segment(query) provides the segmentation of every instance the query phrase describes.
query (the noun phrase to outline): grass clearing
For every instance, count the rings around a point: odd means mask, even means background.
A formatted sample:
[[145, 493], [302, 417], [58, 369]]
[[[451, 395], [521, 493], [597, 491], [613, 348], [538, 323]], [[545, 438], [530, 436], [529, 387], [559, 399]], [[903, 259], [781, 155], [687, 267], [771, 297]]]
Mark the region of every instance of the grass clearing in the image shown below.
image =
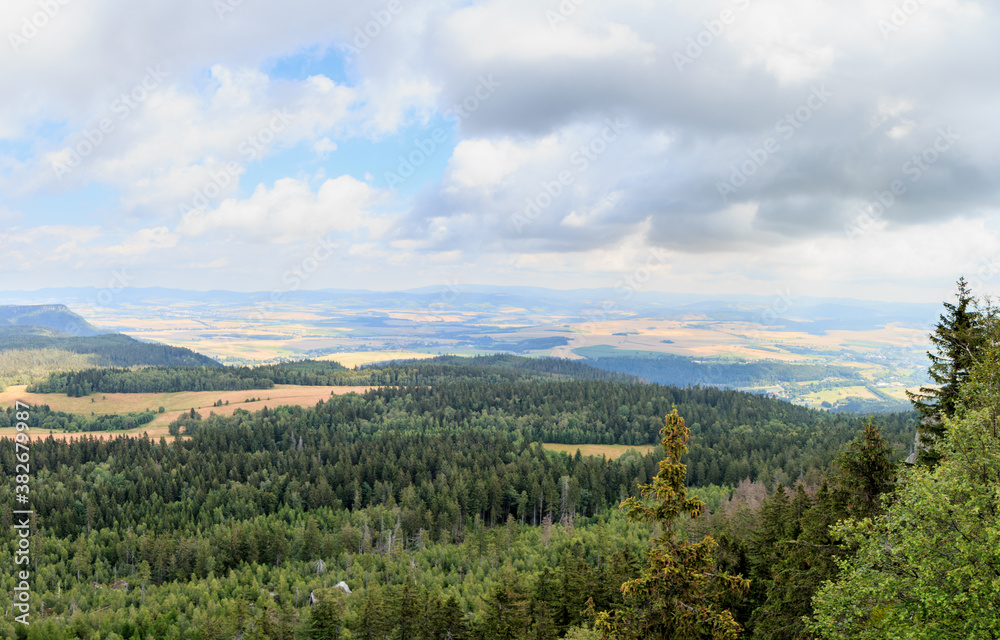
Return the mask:
[[412, 351], [388, 351], [378, 352], [372, 351], [370, 352], [354, 352], [334, 353], [314, 359], [325, 361], [334, 361], [349, 369], [357, 366], [396, 360], [430, 359], [438, 355]]
[[[77, 432], [57, 435], [64, 438], [91, 435], [104, 439], [120, 435], [141, 436], [144, 431], [154, 438], [167, 434], [167, 426], [185, 412], [193, 408], [205, 418], [212, 414], [230, 416], [237, 408], [253, 411], [285, 405], [311, 407], [334, 394], [362, 393], [377, 387], [363, 386], [319, 386], [277, 385], [271, 389], [236, 391], [219, 391], [125, 394], [121, 393], [97, 394], [88, 397], [71, 398], [63, 394], [42, 394], [26, 393], [24, 385], [10, 387], [0, 394], [0, 407], [12, 407], [17, 400], [32, 405], [48, 405], [52, 410], [83, 415], [93, 413], [98, 415], [131, 413], [157, 409], [162, 405], [166, 410], [148, 424], [133, 430], [124, 431]], [[12, 437], [17, 430], [0, 430], [0, 437]], [[214, 406], [220, 399], [224, 406]], [[245, 400], [261, 398], [250, 403]], [[48, 436], [48, 432], [34, 436]]]
[[[112, 431], [70, 432], [53, 431], [35, 432], [29, 434], [30, 438], [43, 440], [50, 436], [57, 440], [71, 441], [89, 438], [94, 438], [100, 440], [112, 440], [118, 437], [142, 437], [145, 433], [150, 439], [157, 440], [161, 437], [174, 438], [169, 433], [168, 424], [154, 426], [150, 424], [135, 430]], [[14, 438], [17, 433], [16, 429], [0, 429], [0, 438]], [[179, 436], [185, 438], [188, 436]]]
[[909, 402], [909, 397], [906, 395], [907, 391], [919, 393], [919, 387], [891, 386], [893, 387], [886, 387], [880, 388], [880, 391], [893, 398], [905, 402]]
[[566, 453], [573, 457], [578, 449], [583, 456], [604, 456], [612, 460], [616, 459], [620, 457], [630, 450], [634, 450], [644, 455], [655, 451], [659, 449], [659, 445], [618, 445], [596, 444], [571, 444], [543, 443], [543, 447], [547, 450]]
[[868, 400], [878, 400], [879, 398], [864, 386], [850, 386], [848, 387], [838, 387], [809, 394], [802, 396], [803, 400], [815, 406], [825, 401], [833, 403], [853, 397]]

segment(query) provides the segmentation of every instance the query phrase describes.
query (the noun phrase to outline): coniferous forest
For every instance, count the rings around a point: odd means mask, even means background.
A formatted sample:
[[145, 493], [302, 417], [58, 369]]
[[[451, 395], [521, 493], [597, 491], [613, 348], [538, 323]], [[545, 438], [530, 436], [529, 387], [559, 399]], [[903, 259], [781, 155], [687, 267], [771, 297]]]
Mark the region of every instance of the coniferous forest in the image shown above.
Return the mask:
[[503, 355], [469, 357], [441, 356], [429, 361], [390, 363], [349, 370], [333, 361], [307, 361], [252, 367], [195, 367], [189, 366], [159, 367], [96, 368], [54, 374], [28, 388], [28, 392], [47, 393], [65, 393], [74, 398], [95, 393], [147, 393], [267, 389], [277, 384], [290, 384], [312, 386], [415, 386], [437, 384], [458, 379], [472, 379], [495, 382], [534, 379], [578, 379], [638, 381], [637, 378], [601, 371], [577, 362], [552, 359], [532, 359]]
[[[567, 362], [509, 357], [400, 363], [350, 371], [322, 363], [239, 369], [107, 369], [55, 375], [39, 387], [65, 393], [230, 388], [229, 384], [374, 384], [367, 393], [333, 396], [311, 408], [279, 406], [227, 416], [186, 416], [171, 425], [171, 437], [31, 441], [30, 626], [15, 623], [19, 539], [14, 484], [0, 486], [2, 588], [0, 634], [5, 638], [115, 640], [369, 638], [373, 639], [736, 638], [988, 638], [1000, 635], [998, 492], [1000, 488], [1000, 328], [995, 311], [960, 283], [957, 301], [947, 303], [934, 334], [929, 375], [935, 384], [913, 394], [914, 412], [871, 416], [817, 412], [761, 396], [713, 388], [661, 386]], [[0, 413], [0, 428], [24, 422], [30, 430], [81, 419], [32, 406], [26, 416], [13, 409]], [[658, 446], [612, 458], [553, 452], [542, 443]], [[0, 442], [0, 466], [13, 479], [25, 460], [13, 439]]]

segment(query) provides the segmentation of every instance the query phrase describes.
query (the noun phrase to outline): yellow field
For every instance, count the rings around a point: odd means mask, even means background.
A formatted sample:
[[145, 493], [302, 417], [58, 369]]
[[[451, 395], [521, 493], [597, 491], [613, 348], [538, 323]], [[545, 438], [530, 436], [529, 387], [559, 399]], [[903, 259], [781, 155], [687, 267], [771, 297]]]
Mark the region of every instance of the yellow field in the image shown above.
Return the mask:
[[902, 401], [910, 401], [906, 393], [908, 391], [915, 392], [919, 392], [919, 387], [908, 388], [901, 386], [895, 386], [891, 387], [883, 387], [879, 390], [892, 397]]
[[335, 353], [315, 359], [327, 361], [334, 361], [348, 368], [356, 366], [389, 361], [394, 360], [427, 359], [436, 357], [436, 354], [432, 354], [410, 351], [387, 351], [381, 352], [370, 351], [366, 352], [357, 352]]
[[[754, 348], [758, 346], [766, 346], [779, 336], [764, 331], [758, 336], [749, 335], [756, 329], [749, 323], [715, 323], [693, 318], [689, 321], [657, 321], [651, 325], [650, 319], [608, 321], [573, 325], [582, 332], [572, 334], [568, 345], [553, 349], [552, 354], [559, 357], [578, 358], [572, 351], [581, 347], [607, 345], [623, 350], [650, 351], [696, 357], [710, 357], [737, 353], [741, 358], [754, 359], [768, 358], [795, 361], [804, 360], [802, 356]], [[626, 336], [617, 336], [612, 334], [624, 332], [637, 332]], [[784, 332], [780, 337], [787, 341], [792, 335]], [[663, 343], [668, 338], [672, 343]]]
[[868, 400], [877, 400], [878, 398], [864, 386], [853, 386], [849, 387], [840, 387], [817, 392], [802, 396], [802, 399], [812, 405], [818, 405], [824, 401], [834, 403], [852, 397]]
[[602, 455], [612, 460], [620, 457], [628, 451], [635, 450], [643, 454], [651, 453], [658, 449], [658, 445], [615, 445], [593, 444], [572, 444], [574, 445], [551, 443], [543, 443], [543, 447], [548, 450], [567, 453], [573, 457], [578, 449], [582, 455], [589, 456], [598, 456]]
[[[120, 394], [95, 394], [89, 397], [71, 398], [63, 394], [34, 394], [25, 392], [25, 385], [10, 387], [0, 394], [0, 407], [12, 407], [16, 400], [32, 405], [44, 404], [56, 411], [79, 414], [118, 414], [148, 410], [156, 411], [162, 405], [166, 410], [150, 423], [134, 430], [126, 431], [59, 434], [62, 438], [89, 435], [101, 438], [115, 437], [119, 435], [140, 435], [145, 431], [151, 436], [167, 435], [167, 426], [183, 413], [193, 408], [205, 418], [212, 413], [230, 416], [238, 408], [253, 411], [261, 410], [265, 406], [292, 405], [310, 407], [334, 394], [341, 395], [354, 392], [362, 393], [375, 387], [359, 386], [342, 386], [338, 387], [316, 386], [278, 385], [271, 389], [258, 390]], [[0, 437], [11, 437], [17, 432], [13, 429], [0, 430]], [[244, 402], [249, 398], [260, 398], [259, 402]], [[224, 403], [221, 407], [212, 406], [220, 400]], [[47, 432], [33, 435], [37, 437], [48, 436]]]
[[[78, 432], [73, 433], [63, 432], [52, 432], [46, 431], [29, 433], [29, 437], [33, 439], [44, 439], [50, 436], [57, 440], [70, 441], [91, 438], [99, 440], [112, 440], [119, 437], [138, 437], [147, 436], [154, 441], [162, 437], [172, 438], [176, 436], [170, 436], [168, 424], [154, 425], [150, 423], [138, 429], [133, 430]], [[14, 438], [17, 433], [15, 429], [0, 429], [0, 438]], [[190, 436], [178, 436], [185, 439]]]
[[[813, 362], [815, 357], [784, 350], [783, 346], [829, 350], [849, 349], [853, 352], [877, 348], [883, 344], [898, 346], [918, 343], [927, 333], [923, 330], [889, 324], [882, 328], [866, 331], [852, 331], [836, 330], [820, 335], [773, 329], [750, 322], [710, 321], [700, 315], [682, 320], [653, 320], [647, 319], [606, 321], [574, 324], [569, 344], [552, 349], [552, 355], [567, 358], [580, 358], [572, 351], [582, 347], [608, 345], [620, 350], [648, 351], [700, 358], [711, 357], [732, 357], [748, 360], [768, 359], [789, 362]], [[629, 331], [630, 335], [613, 335]]]
[[[192, 310], [184, 305], [134, 309], [131, 316], [119, 310], [113, 313], [90, 314], [87, 318], [103, 327], [120, 331], [137, 338], [147, 339], [187, 348], [229, 364], [272, 363], [287, 359], [301, 358], [304, 352], [326, 349], [344, 349], [345, 353], [337, 353], [325, 358], [343, 362], [347, 367], [395, 359], [432, 357], [426, 354], [406, 351], [364, 352], [350, 353], [359, 346], [352, 334], [357, 327], [317, 326], [315, 321], [327, 319], [329, 311], [322, 305], [292, 309], [285, 305], [246, 308], [243, 312], [233, 310], [230, 317], [208, 317], [201, 319], [191, 317]], [[474, 314], [439, 313], [435, 311], [409, 312], [373, 309], [372, 313], [385, 312], [389, 318], [431, 322], [461, 322]]]

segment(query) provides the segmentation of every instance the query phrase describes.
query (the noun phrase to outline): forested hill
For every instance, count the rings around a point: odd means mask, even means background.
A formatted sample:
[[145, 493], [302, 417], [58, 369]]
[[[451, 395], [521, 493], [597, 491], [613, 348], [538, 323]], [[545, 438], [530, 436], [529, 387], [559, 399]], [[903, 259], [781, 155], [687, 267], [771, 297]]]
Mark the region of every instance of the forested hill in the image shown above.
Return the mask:
[[[616, 516], [619, 502], [653, 477], [663, 452], [617, 458], [553, 455], [538, 442], [655, 443], [665, 415], [675, 405], [688, 416], [693, 433], [687, 458], [689, 483], [705, 485], [756, 481], [763, 487], [798, 479], [815, 484], [830, 468], [835, 454], [861, 430], [861, 418], [822, 413], [756, 395], [712, 388], [678, 388], [597, 380], [545, 379], [525, 375], [520, 379], [452, 378], [431, 386], [386, 386], [363, 394], [336, 395], [312, 408], [283, 407], [175, 422], [173, 432], [188, 436], [155, 444], [147, 439], [85, 440], [69, 443], [48, 439], [33, 442], [33, 508], [44, 515], [35, 541], [43, 568], [34, 585], [39, 602], [54, 609], [40, 637], [67, 640], [70, 615], [81, 632], [102, 630], [102, 637], [228, 639], [266, 620], [240, 613], [248, 602], [265, 611], [286, 610], [290, 628], [320, 615], [308, 603], [309, 592], [345, 579], [355, 593], [342, 602], [357, 637], [403, 637], [390, 631], [404, 623], [399, 589], [411, 588], [424, 599], [455, 597], [455, 619], [476, 629], [470, 639], [527, 638], [526, 634], [499, 636], [490, 633], [491, 588], [531, 580], [535, 601], [550, 597], [561, 612], [543, 639], [551, 640], [580, 622], [589, 597], [601, 608], [612, 606], [632, 568], [628, 559], [607, 562], [615, 551], [634, 547], [639, 531], [625, 529]], [[912, 417], [893, 414], [879, 419], [900, 456], [912, 437]], [[15, 474], [14, 442], [0, 440], [0, 470]], [[13, 528], [0, 530], [0, 563], [13, 563]], [[53, 420], [44, 407], [34, 407], [27, 419], [32, 430], [42, 430]], [[191, 619], [221, 624], [225, 633], [199, 633]], [[12, 426], [18, 418], [12, 410], [0, 413], [0, 428]], [[523, 620], [545, 621], [545, 612], [524, 609]], [[548, 566], [556, 596], [543, 596]], [[390, 621], [388, 632], [373, 633], [379, 619]], [[414, 609], [409, 619], [428, 622]], [[13, 505], [10, 487], [0, 491]], [[130, 588], [112, 588], [124, 578]]]
[[[332, 399], [317, 411], [337, 427], [352, 424], [372, 434], [388, 428], [419, 432], [449, 429], [508, 433], [521, 440], [572, 444], [588, 443], [642, 445], [658, 443], [663, 417], [676, 405], [687, 417], [692, 433], [687, 459], [689, 484], [699, 486], [714, 484], [734, 485], [745, 478], [789, 484], [809, 474], [815, 479], [828, 470], [837, 451], [861, 431], [864, 417], [846, 414], [829, 414], [750, 393], [705, 387], [681, 388], [647, 384], [624, 384], [602, 381], [516, 381], [497, 384], [474, 380], [461, 380], [428, 387], [406, 388], [388, 387], [366, 393], [363, 404], [345, 399]], [[916, 421], [912, 413], [879, 415], [878, 421], [898, 460], [904, 458], [913, 439]]]
[[0, 331], [0, 352], [54, 350], [67, 353], [90, 355], [94, 356], [94, 363], [100, 366], [123, 366], [146, 365], [220, 367], [219, 362], [188, 349], [156, 343], [141, 342], [123, 334], [106, 334], [90, 336], [76, 336], [55, 330], [36, 326], [1, 326]]
[[197, 367], [115, 368], [98, 368], [52, 374], [47, 379], [32, 386], [31, 391], [42, 393], [66, 393], [72, 396], [81, 396], [93, 393], [148, 393], [266, 389], [278, 384], [325, 386], [435, 385], [447, 381], [472, 379], [489, 382], [507, 382], [518, 380], [564, 379], [639, 382], [637, 378], [604, 371], [573, 361], [554, 359], [536, 359], [505, 355], [466, 358], [446, 356], [420, 361], [393, 362], [351, 370], [331, 361], [308, 361], [253, 367], [211, 368]]
[[[126, 416], [72, 416], [41, 404], [0, 410], [0, 430], [17, 438], [0, 438], [0, 471], [17, 482], [0, 483], [0, 565], [12, 567], [29, 551], [30, 595], [10, 576], [0, 594], [0, 638], [59, 640], [187, 640], [355, 638], [434, 640], [643, 640], [647, 638], [970, 638], [997, 637], [998, 441], [993, 417], [1000, 411], [1000, 312], [991, 307], [976, 311], [961, 281], [959, 300], [940, 320], [930, 377], [941, 386], [920, 388], [913, 412], [867, 417], [816, 411], [768, 397], [713, 387], [672, 387], [625, 379], [575, 363], [507, 357], [393, 363], [352, 370], [320, 361], [245, 370], [189, 369], [218, 380], [306, 381], [310, 384], [376, 384], [364, 393], [326, 394], [313, 407], [273, 406], [203, 417], [193, 410], [167, 426], [168, 436], [62, 440], [44, 435], [45, 430], [118, 429], [156, 421], [152, 411]], [[92, 382], [123, 381], [152, 384], [176, 370], [119, 370]], [[720, 634], [684, 616], [695, 605], [733, 631]], [[926, 417], [916, 466], [902, 468], [919, 417]], [[30, 538], [13, 526], [20, 503], [33, 510]], [[16, 627], [11, 610], [30, 607], [32, 627]], [[576, 443], [590, 443], [606, 455], [582, 455]]]
[[[790, 482], [811, 470], [816, 474], [827, 468], [837, 450], [861, 430], [861, 417], [829, 414], [760, 395], [711, 387], [683, 388], [651, 384], [570, 361], [501, 355], [472, 358], [443, 357], [431, 360], [390, 363], [350, 371], [333, 362], [308, 361], [263, 367], [97, 369], [54, 375], [31, 389], [37, 392], [99, 393], [263, 389], [278, 384], [381, 386], [363, 396], [363, 401], [335, 395], [306, 420], [319, 419], [340, 429], [347, 425], [369, 434], [388, 429], [422, 433], [473, 430], [504, 433], [519, 440], [568, 444], [655, 445], [664, 415], [676, 404], [690, 423], [694, 436], [689, 451], [689, 480], [693, 485], [734, 484], [747, 477]], [[878, 418], [898, 457], [905, 457], [915, 429], [912, 414], [888, 414]]]
[[621, 356], [588, 358], [585, 363], [603, 370], [630, 374], [655, 383], [684, 386], [698, 384], [718, 385], [732, 387], [747, 387], [784, 382], [800, 382], [818, 380], [830, 377], [838, 377], [860, 381], [864, 379], [856, 368], [844, 365], [809, 364], [774, 362], [727, 363], [721, 362], [702, 362], [688, 357], [660, 354], [655, 356]]
[[40, 327], [75, 336], [95, 336], [103, 332], [88, 322], [82, 317], [71, 311], [66, 305], [56, 304], [54, 305], [0, 305], [0, 327]]
[[[82, 361], [100, 367], [127, 367], [139, 365], [219, 367], [219, 362], [188, 349], [153, 343], [141, 342], [123, 334], [105, 333], [63, 304], [42, 305], [0, 305], [0, 379], [7, 382], [16, 377], [32, 379], [38, 375], [34, 363], [44, 362], [50, 371], [62, 363], [65, 369], [76, 369]], [[10, 352], [32, 352], [27, 355]]]

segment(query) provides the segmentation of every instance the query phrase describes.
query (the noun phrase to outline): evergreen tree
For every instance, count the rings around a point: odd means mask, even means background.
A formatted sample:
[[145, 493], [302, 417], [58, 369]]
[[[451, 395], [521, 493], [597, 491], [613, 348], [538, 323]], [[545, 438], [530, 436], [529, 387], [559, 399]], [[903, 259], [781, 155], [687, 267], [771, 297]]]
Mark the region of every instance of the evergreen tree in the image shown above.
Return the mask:
[[892, 490], [896, 479], [896, 466], [892, 461], [891, 449], [875, 422], [870, 419], [865, 424], [863, 433], [847, 445], [847, 450], [836, 459], [839, 469], [837, 477], [838, 484], [845, 493], [848, 513], [851, 517], [860, 518], [873, 516], [880, 512], [879, 500], [881, 495]]
[[592, 570], [583, 558], [582, 544], [578, 540], [571, 549], [565, 551], [561, 560], [559, 575], [561, 591], [561, 605], [556, 619], [562, 632], [580, 621], [580, 615], [587, 605], [588, 598], [593, 597], [596, 585], [592, 577]]
[[531, 614], [534, 626], [531, 637], [537, 640], [550, 640], [558, 636], [558, 625], [556, 620], [559, 608], [559, 586], [557, 577], [549, 567], [544, 567], [536, 580], [532, 591], [531, 608]]
[[341, 630], [343, 622], [343, 605], [338, 598], [327, 590], [321, 590], [316, 592], [318, 600], [313, 608], [310, 626], [310, 640], [338, 640], [341, 636]]
[[491, 590], [485, 604], [486, 613], [481, 623], [478, 638], [485, 640], [521, 640], [529, 635], [530, 624], [528, 592], [525, 588], [520, 577], [512, 571], [504, 571], [499, 582]]
[[662, 639], [736, 639], [742, 630], [730, 612], [719, 605], [720, 599], [728, 593], [747, 590], [749, 583], [740, 576], [732, 576], [715, 570], [713, 554], [716, 544], [711, 535], [694, 544], [679, 540], [674, 530], [675, 522], [683, 515], [698, 519], [704, 508], [704, 502], [687, 497], [685, 485], [686, 467], [680, 460], [686, 451], [690, 433], [674, 407], [661, 431], [664, 457], [652, 484], [640, 486], [642, 496], [655, 498], [650, 504], [632, 497], [622, 503], [630, 519], [658, 523], [663, 530], [648, 554], [646, 566], [639, 577], [621, 585], [626, 604], [621, 610], [599, 613], [594, 626], [605, 638], [617, 640]]
[[1000, 494], [1000, 434], [997, 417], [1000, 412], [1000, 353], [992, 349], [974, 370], [962, 392], [955, 416], [942, 418], [947, 428], [940, 446], [941, 462], [933, 467], [920, 466], [906, 470], [891, 506], [880, 516], [842, 522], [833, 531], [858, 552], [840, 561], [841, 578], [822, 587], [814, 600], [816, 614], [810, 628], [818, 637], [833, 640], [929, 640], [941, 638], [1000, 638], [1000, 593], [996, 584], [1000, 575], [1000, 511], [996, 497]]
[[[750, 585], [747, 596], [750, 608], [755, 612], [764, 604], [775, 587], [773, 571], [783, 554], [783, 543], [796, 535], [797, 524], [788, 494], [783, 485], [779, 484], [773, 494], [762, 503], [746, 545], [747, 563], [749, 570]], [[760, 615], [751, 615], [747, 625], [748, 630], [754, 630], [760, 621]]]
[[435, 599], [431, 604], [431, 609], [428, 619], [427, 625], [429, 637], [435, 640], [464, 640], [467, 632], [464, 613], [455, 596], [451, 596], [446, 600]]
[[382, 640], [390, 635], [392, 631], [392, 625], [390, 609], [383, 594], [377, 590], [373, 590], [366, 593], [353, 629], [354, 637], [369, 640]]
[[963, 277], [957, 283], [956, 303], [943, 303], [947, 312], [941, 315], [934, 332], [929, 336], [935, 351], [926, 353], [932, 364], [928, 370], [928, 375], [936, 386], [920, 388], [918, 393], [906, 392], [921, 417], [917, 445], [918, 449], [917, 460], [927, 464], [936, 464], [940, 457], [936, 449], [936, 444], [944, 435], [944, 418], [954, 415], [961, 386], [965, 383], [983, 348], [987, 343], [985, 318], [993, 314], [989, 308], [981, 309]]
[[[764, 640], [805, 640], [811, 637], [804, 619], [812, 613], [812, 597], [821, 584], [837, 576], [837, 568], [834, 559], [844, 554], [830, 534], [829, 527], [838, 521], [843, 514], [843, 509], [828, 484], [824, 483], [814, 499], [802, 513], [796, 526], [798, 537], [781, 540], [774, 545], [773, 565], [767, 568], [768, 577], [765, 582], [765, 600], [754, 611], [752, 620], [753, 638]], [[794, 503], [806, 495], [799, 484]]]
[[302, 559], [307, 560], [312, 560], [318, 557], [322, 538], [315, 518], [309, 518], [303, 536]]

